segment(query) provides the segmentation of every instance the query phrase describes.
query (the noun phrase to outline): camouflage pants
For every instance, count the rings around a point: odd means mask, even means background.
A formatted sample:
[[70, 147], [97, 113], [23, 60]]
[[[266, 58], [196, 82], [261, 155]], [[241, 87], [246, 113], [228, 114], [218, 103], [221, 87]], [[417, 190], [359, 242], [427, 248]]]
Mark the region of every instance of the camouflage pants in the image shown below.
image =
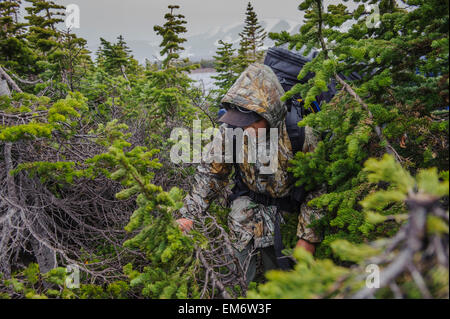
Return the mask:
[[254, 203], [249, 196], [241, 196], [234, 200], [231, 207], [231, 211], [228, 217], [228, 223], [231, 234], [231, 239], [234, 246], [238, 251], [243, 251], [251, 241], [253, 238], [254, 248], [263, 248], [271, 246], [274, 244], [274, 231], [275, 219], [277, 212], [277, 206], [265, 206], [261, 204]]
[[[267, 206], [253, 202], [251, 198], [247, 196], [241, 196], [234, 200], [231, 207], [231, 211], [228, 217], [228, 224], [233, 245], [238, 251], [242, 252], [253, 239], [253, 248], [265, 248], [274, 245], [274, 235], [275, 219], [279, 209], [275, 206]], [[299, 209], [299, 220], [297, 230], [297, 237], [313, 243], [321, 242], [321, 238], [312, 229], [308, 227], [312, 220], [320, 218], [322, 212], [307, 205], [309, 201], [323, 193], [323, 190], [309, 193]], [[280, 211], [280, 222], [283, 223], [283, 215]]]
[[309, 206], [308, 202], [315, 198], [320, 196], [325, 193], [325, 188], [324, 188], [308, 193], [300, 208], [300, 212], [298, 218], [297, 233], [297, 237], [308, 241], [312, 243], [316, 243], [321, 242], [322, 239], [320, 235], [315, 233], [313, 229], [307, 226], [314, 220], [320, 219], [323, 215], [324, 212], [314, 207]]

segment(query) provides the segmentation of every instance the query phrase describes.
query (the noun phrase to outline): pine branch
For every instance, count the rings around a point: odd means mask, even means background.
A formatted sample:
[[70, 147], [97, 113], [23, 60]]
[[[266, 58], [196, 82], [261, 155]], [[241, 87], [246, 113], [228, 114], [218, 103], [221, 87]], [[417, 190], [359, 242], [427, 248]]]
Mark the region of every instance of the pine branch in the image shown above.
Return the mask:
[[20, 78], [20, 77], [13, 73], [5, 67], [3, 65], [3, 70], [7, 72], [11, 72], [12, 77], [14, 77], [17, 81], [21, 83], [30, 85], [34, 85], [38, 83], [42, 83], [44, 82], [40, 79], [34, 80], [36, 81], [31, 81]]
[[323, 27], [323, 23], [322, 8], [323, 8], [322, 4], [322, 0], [316, 0], [316, 3], [318, 7], [318, 15], [319, 19], [318, 30], [318, 38], [319, 38], [322, 49], [324, 52], [326, 57], [328, 58], [328, 50], [326, 44], [324, 40], [322, 31]]
[[[368, 113], [370, 121], [373, 121], [373, 115], [370, 110], [368, 106], [356, 92], [336, 73], [334, 75], [336, 80], [341, 84], [347, 93], [351, 95]], [[323, 37], [322, 29], [323, 30], [322, 0], [315, 0], [318, 7], [318, 32], [317, 36], [326, 59], [329, 59], [328, 50], [327, 46]], [[375, 131], [380, 141], [384, 141], [386, 145], [385, 149], [388, 154], [393, 155], [396, 160], [401, 163], [404, 162], [400, 156], [390, 144], [388, 140], [384, 136], [381, 129], [378, 125], [375, 125]]]
[[[394, 238], [392, 241], [400, 250], [400, 252], [379, 275], [380, 283], [378, 288], [363, 288], [352, 296], [353, 299], [360, 299], [371, 298], [378, 289], [388, 286], [394, 283], [396, 278], [406, 271], [410, 272], [414, 281], [425, 298], [432, 298], [421, 275], [414, 265], [414, 255], [423, 248], [427, 224], [427, 213], [430, 207], [436, 206], [437, 197], [420, 194], [410, 194], [406, 200], [406, 202], [410, 208], [410, 220], [399, 230], [399, 234], [405, 234], [400, 238], [404, 240], [399, 241]], [[391, 245], [390, 250], [396, 248]], [[383, 263], [383, 260], [377, 263]]]
[[[353, 90], [351, 86], [344, 81], [338, 74], [335, 74], [335, 79], [342, 85], [346, 92], [352, 96], [368, 113], [369, 117], [370, 120], [373, 121], [373, 115], [370, 110], [368, 106], [357, 93]], [[388, 154], [393, 155], [396, 160], [397, 161], [401, 163], [402, 163], [402, 159], [400, 156], [391, 145], [387, 139], [384, 136], [381, 129], [378, 125], [375, 125], [375, 131], [377, 135], [380, 140], [385, 142], [386, 144], [385, 149]]]

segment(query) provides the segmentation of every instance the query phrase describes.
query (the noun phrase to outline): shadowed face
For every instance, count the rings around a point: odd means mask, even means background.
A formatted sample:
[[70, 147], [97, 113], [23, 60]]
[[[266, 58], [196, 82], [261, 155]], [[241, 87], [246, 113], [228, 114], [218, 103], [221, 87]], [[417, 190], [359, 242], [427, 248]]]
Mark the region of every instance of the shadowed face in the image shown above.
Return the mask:
[[266, 128], [266, 130], [269, 126], [269, 124], [267, 120], [266, 119], [262, 119], [260, 120], [255, 122], [248, 126], [244, 127], [244, 131], [246, 131], [250, 128], [254, 129], [249, 131], [248, 132], [248, 133], [254, 136], [258, 137], [258, 129], [261, 128]]

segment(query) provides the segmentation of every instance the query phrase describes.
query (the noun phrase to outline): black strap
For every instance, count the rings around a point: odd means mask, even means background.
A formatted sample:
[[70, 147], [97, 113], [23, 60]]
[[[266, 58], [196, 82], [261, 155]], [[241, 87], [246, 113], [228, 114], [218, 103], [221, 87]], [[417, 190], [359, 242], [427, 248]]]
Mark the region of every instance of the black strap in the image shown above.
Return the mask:
[[[275, 218], [274, 229], [274, 249], [277, 262], [279, 269], [287, 270], [293, 268], [293, 262], [288, 256], [284, 256], [282, 252], [284, 248], [282, 240], [280, 221], [280, 211], [294, 212], [297, 211], [300, 206], [300, 202], [294, 200], [292, 196], [290, 196], [283, 198], [273, 198], [263, 194], [259, 194], [252, 191], [245, 184], [240, 177], [240, 171], [236, 166], [235, 173], [238, 176], [235, 180], [235, 185], [229, 198], [230, 203], [240, 196], [249, 196], [253, 202], [267, 206], [277, 206], [277, 210]], [[303, 196], [303, 189], [297, 187], [297, 190], [300, 190]], [[291, 195], [296, 193], [295, 191]]]
[[274, 246], [277, 263], [280, 269], [284, 270], [288, 270], [293, 268], [293, 263], [291, 259], [287, 256], [283, 255], [282, 250], [284, 249], [284, 245], [283, 245], [281, 232], [280, 225], [280, 213], [281, 212], [277, 211], [275, 219], [274, 232]]
[[[282, 252], [284, 248], [280, 226], [280, 211], [293, 212], [297, 212], [304, 197], [305, 193], [303, 187], [294, 187], [288, 196], [281, 198], [274, 198], [268, 195], [257, 193], [249, 189], [249, 188], [243, 181], [240, 168], [238, 163], [236, 163], [236, 140], [234, 136], [233, 144], [234, 180], [235, 184], [232, 190], [232, 194], [227, 198], [230, 203], [241, 196], [249, 196], [253, 202], [267, 206], [277, 206], [277, 212], [275, 217], [274, 232], [274, 249], [277, 262], [279, 269], [288, 270], [293, 268], [293, 262], [288, 256], [284, 256]], [[304, 134], [301, 143], [303, 145], [304, 138]]]
[[285, 120], [286, 128], [291, 144], [293, 153], [294, 155], [298, 152], [302, 150], [305, 139], [305, 127], [299, 127], [298, 124], [303, 118], [303, 103], [300, 97], [297, 95], [287, 101], [287, 109], [288, 109]]

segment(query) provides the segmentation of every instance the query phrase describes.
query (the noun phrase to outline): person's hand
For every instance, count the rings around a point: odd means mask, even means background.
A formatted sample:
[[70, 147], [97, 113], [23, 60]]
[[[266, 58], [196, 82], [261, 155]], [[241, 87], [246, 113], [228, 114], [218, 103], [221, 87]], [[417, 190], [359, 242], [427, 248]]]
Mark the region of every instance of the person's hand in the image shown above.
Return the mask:
[[296, 247], [301, 247], [303, 248], [312, 254], [314, 254], [315, 250], [315, 246], [307, 241], [303, 239], [299, 239], [296, 245]]
[[183, 218], [181, 218], [177, 220], [176, 221], [183, 232], [187, 233], [192, 229], [193, 225], [193, 221], [189, 219]]

